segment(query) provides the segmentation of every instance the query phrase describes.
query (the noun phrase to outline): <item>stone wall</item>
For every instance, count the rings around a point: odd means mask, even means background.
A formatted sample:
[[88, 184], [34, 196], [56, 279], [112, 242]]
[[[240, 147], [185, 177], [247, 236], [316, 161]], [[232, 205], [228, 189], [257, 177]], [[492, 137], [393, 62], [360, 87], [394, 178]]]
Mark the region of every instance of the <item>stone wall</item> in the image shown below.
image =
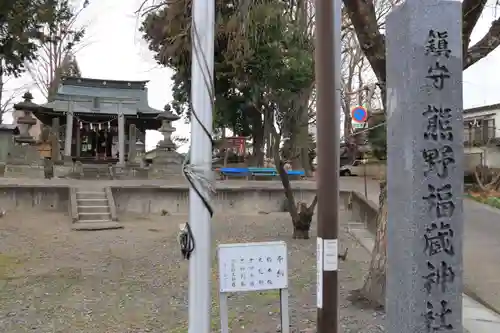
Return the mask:
[[344, 204], [344, 208], [350, 212], [350, 222], [357, 222], [365, 224], [365, 226], [371, 233], [375, 234], [377, 227], [377, 221], [378, 207], [373, 201], [369, 200], [362, 194], [358, 192], [354, 191], [346, 192], [348, 191], [341, 191], [340, 196]]
[[[185, 186], [176, 188], [172, 187], [167, 188], [147, 186], [140, 187], [112, 187], [113, 194], [118, 213], [135, 213], [144, 215], [153, 214], [159, 214], [163, 211], [174, 214], [187, 214], [189, 208], [188, 201], [189, 189]], [[232, 212], [244, 214], [249, 214], [277, 212], [283, 211], [284, 207], [284, 199], [283, 189], [277, 188], [266, 188], [234, 188], [218, 189], [216, 194], [213, 198], [212, 202], [215, 213], [220, 212]], [[302, 201], [311, 202], [316, 192], [314, 189], [298, 189], [294, 191], [296, 201]]]
[[[17, 178], [40, 179], [44, 179], [44, 170], [43, 166], [35, 166], [23, 165], [7, 164], [6, 169], [4, 177], [11, 178]], [[63, 178], [71, 172], [73, 168], [66, 166], [54, 166], [54, 177]]]
[[0, 187], [0, 209], [7, 211], [16, 210], [18, 211], [32, 209], [46, 210], [53, 211], [68, 212], [69, 206], [69, 187], [65, 186], [39, 186], [35, 187], [31, 186], [13, 185], [4, 185]]

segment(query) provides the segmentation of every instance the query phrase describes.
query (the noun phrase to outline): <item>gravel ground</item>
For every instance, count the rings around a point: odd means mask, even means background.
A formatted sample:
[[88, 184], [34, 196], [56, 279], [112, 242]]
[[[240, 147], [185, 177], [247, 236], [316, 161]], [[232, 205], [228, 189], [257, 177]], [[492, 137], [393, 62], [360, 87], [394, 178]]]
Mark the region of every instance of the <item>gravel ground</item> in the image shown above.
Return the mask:
[[[63, 214], [32, 212], [12, 212], [0, 220], [0, 332], [136, 333], [149, 332], [187, 333], [187, 262], [181, 261], [177, 241], [178, 224], [186, 220], [185, 216], [156, 216], [148, 218], [129, 217], [123, 221], [125, 230], [87, 232], [75, 232], [69, 230], [69, 218]], [[213, 238], [222, 243], [252, 241], [283, 240], [288, 243], [289, 253], [290, 307], [291, 323], [296, 333], [314, 327], [316, 316], [315, 283], [315, 229], [310, 240], [292, 240], [290, 220], [287, 214], [237, 215], [217, 216], [213, 222]], [[348, 261], [340, 263], [341, 324], [344, 333], [382, 333], [383, 314], [371, 310], [354, 307], [346, 299], [349, 291], [360, 287], [369, 259], [365, 250], [343, 231], [340, 238], [341, 248], [349, 248]], [[279, 331], [279, 300], [277, 292], [237, 294], [229, 299], [231, 332], [238, 333], [248, 332], [263, 333]], [[214, 291], [213, 332], [217, 332], [219, 326], [216, 293], [216, 268], [214, 259], [213, 282]]]

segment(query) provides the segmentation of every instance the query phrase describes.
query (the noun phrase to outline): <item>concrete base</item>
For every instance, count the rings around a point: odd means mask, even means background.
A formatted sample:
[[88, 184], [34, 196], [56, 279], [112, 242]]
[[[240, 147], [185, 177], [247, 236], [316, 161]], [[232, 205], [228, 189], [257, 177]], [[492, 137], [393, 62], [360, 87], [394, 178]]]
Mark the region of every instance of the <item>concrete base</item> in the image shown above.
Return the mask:
[[[55, 179], [51, 180], [44, 180], [26, 179], [21, 182], [16, 182], [13, 178], [11, 183], [6, 183], [10, 180], [3, 177], [0, 189], [0, 208], [7, 211], [11, 210], [34, 209], [70, 212], [70, 187], [84, 186], [89, 187], [95, 186], [102, 187], [109, 186], [112, 192], [118, 214], [134, 213], [143, 215], [154, 214], [160, 214], [165, 211], [175, 214], [188, 214], [189, 188], [187, 184], [169, 185], [154, 185], [153, 180], [146, 183], [138, 182], [114, 181], [83, 181]], [[242, 214], [253, 214], [261, 212], [282, 212], [285, 198], [281, 184], [268, 182], [251, 182], [254, 184], [240, 185], [219, 185], [216, 193], [212, 200], [212, 204], [215, 212], [226, 212], [230, 210]], [[297, 183], [293, 185], [296, 201], [311, 202], [316, 192], [315, 186]]]

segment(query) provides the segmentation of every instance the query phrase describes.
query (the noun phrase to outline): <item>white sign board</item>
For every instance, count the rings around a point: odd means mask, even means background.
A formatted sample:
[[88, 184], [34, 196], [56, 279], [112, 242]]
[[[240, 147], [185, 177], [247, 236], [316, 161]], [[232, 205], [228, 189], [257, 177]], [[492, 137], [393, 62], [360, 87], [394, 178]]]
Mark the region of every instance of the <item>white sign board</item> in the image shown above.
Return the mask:
[[323, 241], [321, 237], [317, 237], [317, 242], [316, 257], [317, 279], [316, 283], [317, 291], [316, 289], [317, 303], [317, 308], [323, 308], [323, 273]]
[[228, 293], [258, 291], [276, 289], [280, 289], [281, 321], [282, 333], [289, 333], [288, 292], [287, 255], [287, 247], [285, 242], [281, 241], [274, 242], [245, 243], [227, 244], [222, 244], [218, 246], [218, 256], [219, 276], [221, 333], [229, 333], [228, 302]]
[[233, 292], [240, 292], [276, 289], [284, 289], [288, 288], [287, 264], [287, 248], [285, 242], [280, 241], [276, 242], [243, 243], [231, 244], [223, 244], [218, 246], [219, 278], [220, 292], [226, 293]]
[[352, 122], [352, 128], [356, 129], [360, 129], [365, 128], [365, 123]]

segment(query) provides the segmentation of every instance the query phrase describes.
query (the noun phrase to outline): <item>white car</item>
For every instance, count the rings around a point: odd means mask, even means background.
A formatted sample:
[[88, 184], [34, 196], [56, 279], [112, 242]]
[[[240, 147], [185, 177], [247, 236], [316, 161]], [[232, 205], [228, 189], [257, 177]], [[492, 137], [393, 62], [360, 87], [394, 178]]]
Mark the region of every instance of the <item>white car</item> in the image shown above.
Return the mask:
[[350, 165], [344, 165], [340, 167], [340, 176], [354, 176], [363, 174], [363, 172], [362, 167], [365, 162], [366, 164], [366, 160], [356, 160]]
[[350, 165], [344, 165], [340, 167], [340, 176], [351, 176], [352, 174], [351, 170], [350, 169]]

